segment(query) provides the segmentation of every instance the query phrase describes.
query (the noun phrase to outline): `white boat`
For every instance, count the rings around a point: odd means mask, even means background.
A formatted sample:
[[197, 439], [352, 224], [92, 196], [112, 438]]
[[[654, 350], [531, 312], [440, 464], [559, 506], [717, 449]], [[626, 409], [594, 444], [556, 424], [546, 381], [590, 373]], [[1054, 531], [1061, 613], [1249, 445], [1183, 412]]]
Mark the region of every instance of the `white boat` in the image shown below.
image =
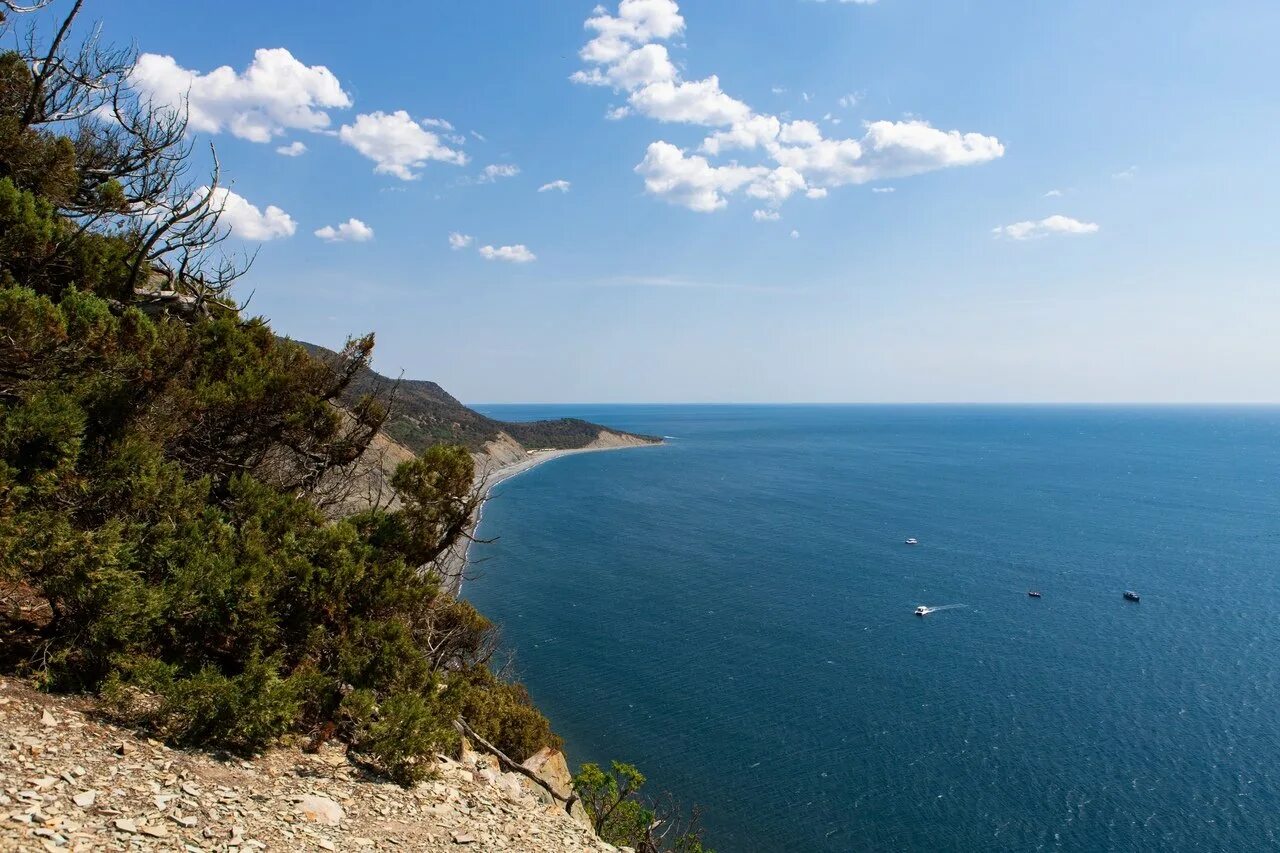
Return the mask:
[[914, 612], [915, 615], [923, 617], [923, 616], [927, 615], [929, 611], [927, 607], [923, 605], [918, 606]]
[[905, 544], [910, 545], [918, 545], [919, 543], [915, 537], [905, 539]]

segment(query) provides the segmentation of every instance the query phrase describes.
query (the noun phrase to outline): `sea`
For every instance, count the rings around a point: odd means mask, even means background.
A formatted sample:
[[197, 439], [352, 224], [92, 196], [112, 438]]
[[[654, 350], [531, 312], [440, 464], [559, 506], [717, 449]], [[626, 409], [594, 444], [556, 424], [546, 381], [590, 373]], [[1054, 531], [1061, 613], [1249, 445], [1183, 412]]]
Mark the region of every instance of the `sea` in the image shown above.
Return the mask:
[[1280, 408], [887, 406], [489, 406], [481, 411], [510, 421], [572, 416], [667, 438], [665, 446], [561, 457], [499, 485], [483, 517], [465, 596], [500, 625], [513, 667], [565, 741], [571, 762], [632, 762], [648, 777], [647, 790], [700, 806], [707, 842], [718, 851], [1238, 851], [1280, 849]]

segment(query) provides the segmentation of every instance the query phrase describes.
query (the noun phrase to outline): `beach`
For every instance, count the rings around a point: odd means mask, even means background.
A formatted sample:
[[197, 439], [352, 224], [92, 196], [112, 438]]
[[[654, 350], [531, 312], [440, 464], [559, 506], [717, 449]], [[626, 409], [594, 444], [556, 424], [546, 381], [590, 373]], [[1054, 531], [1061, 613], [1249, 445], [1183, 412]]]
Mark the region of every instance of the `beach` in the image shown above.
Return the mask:
[[482, 500], [468, 528], [468, 536], [460, 546], [442, 557], [435, 568], [450, 593], [456, 597], [460, 594], [462, 582], [465, 577], [472, 537], [481, 520], [484, 507], [496, 486], [545, 463], [570, 455], [637, 448], [662, 446], [666, 442], [645, 440], [635, 436], [603, 429], [597, 438], [586, 447], [570, 449], [541, 449], [527, 450], [504, 434], [486, 445], [484, 452], [476, 454], [475, 488], [482, 493]]

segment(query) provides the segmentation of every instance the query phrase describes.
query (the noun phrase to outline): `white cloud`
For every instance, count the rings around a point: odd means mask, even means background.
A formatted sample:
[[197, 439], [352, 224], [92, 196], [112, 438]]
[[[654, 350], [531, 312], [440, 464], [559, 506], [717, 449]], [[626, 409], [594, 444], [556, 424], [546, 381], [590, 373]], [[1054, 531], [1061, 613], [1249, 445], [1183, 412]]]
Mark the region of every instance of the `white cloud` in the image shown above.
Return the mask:
[[655, 83], [673, 81], [677, 76], [676, 67], [671, 63], [666, 47], [656, 44], [648, 44], [625, 54], [603, 70], [596, 68], [586, 71], [575, 72], [571, 77], [572, 81], [592, 85], [611, 86], [618, 89], [631, 90]]
[[351, 218], [337, 226], [325, 226], [313, 232], [316, 236], [328, 242], [366, 242], [373, 239], [374, 235], [373, 229], [358, 219]]
[[568, 180], [560, 179], [545, 184], [538, 188], [537, 192], [541, 193], [551, 191], [557, 191], [563, 193], [568, 193], [571, 188], [571, 184]]
[[1120, 172], [1112, 174], [1113, 179], [1124, 180], [1132, 179], [1136, 174], [1139, 168], [1136, 166], [1131, 166]]
[[980, 134], [937, 130], [921, 119], [900, 122], [878, 121], [870, 123], [862, 142], [868, 153], [869, 166], [881, 177], [906, 176], [947, 167], [979, 164], [1003, 157], [1004, 147], [995, 137]]
[[758, 209], [753, 211], [752, 218], [756, 221], [760, 222], [769, 221], [778, 221], [781, 217], [779, 212], [775, 210], [766, 210]]
[[742, 167], [736, 164], [714, 167], [699, 155], [687, 155], [670, 142], [650, 142], [645, 157], [635, 169], [644, 179], [645, 189], [670, 202], [704, 213], [720, 209], [729, 202], [723, 197], [744, 187], [754, 188], [752, 195], [758, 199], [775, 199], [789, 195], [794, 173], [790, 172], [774, 180], [772, 170], [764, 167]]
[[747, 185], [745, 192], [749, 197], [760, 200], [764, 200], [775, 206], [779, 205], [793, 194], [806, 189], [805, 178], [797, 171], [786, 166], [766, 171], [756, 180]]
[[897, 188], [889, 186], [891, 187], [876, 187], [872, 188], [872, 193], [883, 194], [894, 193]]
[[791, 230], [790, 235], [791, 239], [799, 239], [801, 233], [797, 230]]
[[597, 64], [613, 63], [623, 58], [634, 46], [646, 44], [656, 39], [667, 40], [683, 31], [684, 21], [674, 0], [620, 0], [617, 17], [611, 15], [602, 6], [597, 6], [592, 17], [585, 22], [585, 28], [598, 34], [580, 50], [580, 56], [586, 61]]
[[736, 124], [728, 130], [717, 131], [703, 141], [701, 148], [703, 152], [715, 156], [724, 150], [739, 149], [754, 149], [765, 145], [778, 137], [782, 129], [781, 121], [776, 116], [754, 115], [744, 121]]
[[633, 109], [661, 122], [682, 123], [711, 126], [723, 126], [745, 121], [751, 117], [751, 110], [746, 104], [727, 95], [720, 88], [718, 76], [712, 75], [703, 80], [674, 82], [669, 80], [650, 84], [632, 92], [629, 99]]
[[[263, 211], [238, 194], [224, 187], [218, 187], [212, 191], [211, 205], [216, 209], [221, 209], [220, 224], [228, 227], [233, 235], [242, 239], [254, 241], [264, 241], [291, 236], [295, 233], [297, 225], [291, 216], [275, 205], [270, 205]], [[210, 193], [209, 187], [203, 186], [193, 193], [193, 199], [207, 197]]]
[[432, 160], [464, 166], [468, 161], [467, 154], [450, 148], [441, 142], [440, 137], [413, 120], [406, 111], [400, 110], [393, 113], [376, 112], [358, 115], [352, 124], [342, 126], [338, 133], [340, 140], [376, 163], [375, 172], [389, 174], [406, 181], [418, 178], [416, 171]]
[[1063, 196], [1063, 192], [1057, 189], [1052, 189], [1043, 194], [1043, 198], [1054, 198]]
[[849, 93], [842, 96], [838, 99], [838, 104], [842, 107], [848, 109], [855, 107], [862, 99], [862, 93]]
[[1054, 215], [1038, 221], [1022, 221], [993, 229], [993, 234], [1020, 241], [1040, 238], [1055, 234], [1076, 235], [1097, 233], [1101, 229], [1097, 223], [1084, 222], [1061, 215]]
[[448, 132], [452, 132], [456, 129], [453, 124], [446, 120], [437, 118], [425, 118], [420, 121], [423, 126], [437, 128]]
[[284, 156], [295, 157], [302, 155], [308, 150], [306, 145], [300, 141], [295, 141], [287, 145], [277, 147], [276, 152]]
[[324, 66], [307, 66], [295, 59], [286, 48], [258, 49], [251, 63], [240, 73], [225, 65], [205, 74], [180, 67], [173, 57], [150, 53], [140, 54], [130, 77], [142, 93], [158, 105], [187, 109], [190, 130], [217, 134], [225, 130], [240, 138], [263, 144], [291, 129], [318, 131], [327, 128], [331, 120], [325, 109], [350, 107], [352, 102], [334, 74]]
[[459, 232], [451, 232], [448, 237], [449, 246], [453, 250], [460, 250], [465, 248], [472, 244], [474, 238], [470, 235], [463, 234]]
[[479, 254], [487, 260], [496, 260], [514, 263], [527, 263], [536, 260], [536, 255], [523, 244], [508, 246], [495, 247], [490, 245], [480, 247]]
[[[637, 114], [662, 122], [715, 128], [693, 154], [661, 139], [651, 144], [636, 171], [644, 178], [647, 191], [695, 211], [714, 211], [726, 206], [728, 197], [738, 191], [776, 206], [800, 191], [810, 198], [822, 198], [827, 188], [914, 175], [938, 169], [983, 163], [1003, 156], [1004, 147], [996, 137], [936, 128], [920, 119], [868, 122], [860, 138], [828, 138], [814, 121], [787, 121], [776, 115], [755, 112], [748, 104], [725, 93], [715, 73], [698, 80], [683, 80], [660, 41], [682, 33], [685, 25], [675, 0], [621, 0], [616, 16], [599, 6], [585, 25], [596, 34], [579, 53], [588, 67], [572, 75], [576, 82], [610, 87], [626, 95], [626, 105], [609, 110], [611, 120]], [[710, 161], [730, 151], [756, 151], [756, 164], [733, 161], [721, 164]], [[838, 99], [842, 107], [853, 107], [861, 96], [853, 92]], [[813, 96], [800, 93], [805, 102]]]
[[480, 177], [475, 180], [480, 183], [492, 183], [502, 178], [514, 177], [520, 173], [520, 168], [513, 164], [490, 164], [484, 168]]

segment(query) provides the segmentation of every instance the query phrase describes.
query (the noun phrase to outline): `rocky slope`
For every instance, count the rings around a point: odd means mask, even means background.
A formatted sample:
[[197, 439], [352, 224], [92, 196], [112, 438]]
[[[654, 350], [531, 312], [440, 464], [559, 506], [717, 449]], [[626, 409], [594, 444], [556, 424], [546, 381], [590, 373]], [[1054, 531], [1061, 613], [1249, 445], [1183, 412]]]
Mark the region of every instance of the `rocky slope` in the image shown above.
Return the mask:
[[[253, 761], [221, 760], [206, 754], [174, 750], [94, 718], [85, 700], [41, 694], [22, 681], [0, 680], [0, 851], [108, 851], [141, 850], [204, 851], [379, 851], [613, 851], [534, 784], [514, 773], [500, 773], [495, 759], [465, 750], [457, 761], [440, 756], [438, 777], [409, 790], [368, 777], [335, 748], [311, 755], [283, 747]], [[562, 790], [568, 772], [559, 753], [543, 752], [525, 764]]]

